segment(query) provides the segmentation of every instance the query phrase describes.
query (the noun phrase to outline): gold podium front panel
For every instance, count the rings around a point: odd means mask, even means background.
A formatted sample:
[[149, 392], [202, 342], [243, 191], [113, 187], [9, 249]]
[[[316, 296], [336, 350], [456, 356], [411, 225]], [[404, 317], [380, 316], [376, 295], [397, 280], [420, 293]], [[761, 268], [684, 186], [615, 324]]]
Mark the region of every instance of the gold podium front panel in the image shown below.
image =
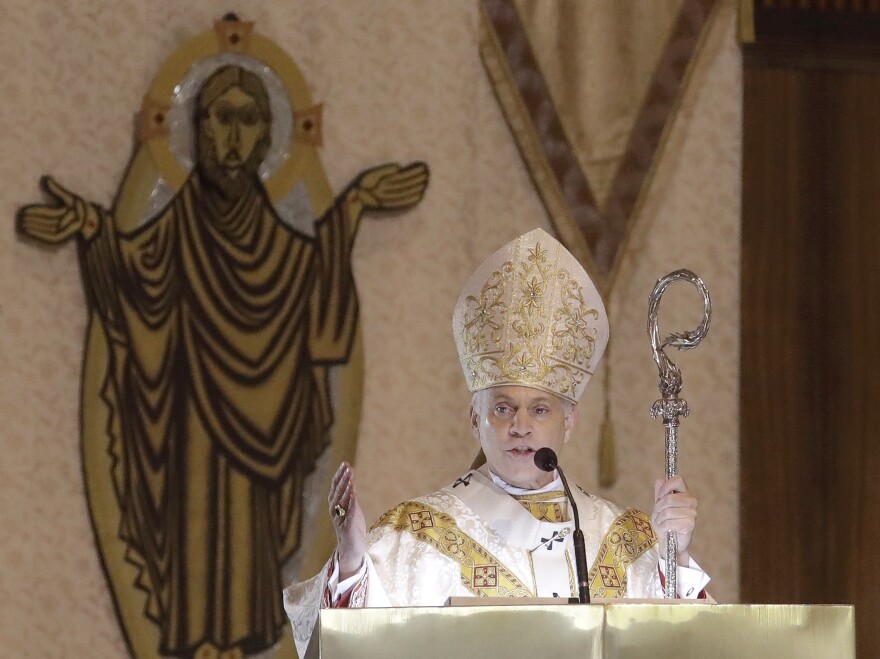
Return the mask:
[[523, 659], [611, 658], [650, 659], [698, 657], [763, 659], [801, 659], [806, 658], [855, 659], [854, 614], [852, 606], [653, 604], [573, 605], [549, 605], [347, 609], [323, 609], [307, 657], [325, 659], [447, 659], [451, 657]]
[[685, 657], [710, 657], [714, 659], [855, 659], [854, 613], [852, 606], [812, 605], [670, 605], [620, 604], [606, 606], [606, 627], [604, 637], [604, 654], [594, 656], [622, 658], [681, 659]]
[[601, 656], [601, 640], [604, 612], [601, 606], [554, 605], [550, 606], [515, 606], [342, 609], [322, 611], [320, 622], [320, 654], [314, 655], [323, 659], [339, 658], [382, 659], [396, 658], [431, 659], [513, 657], [543, 658], [551, 648], [554, 657], [580, 657]]

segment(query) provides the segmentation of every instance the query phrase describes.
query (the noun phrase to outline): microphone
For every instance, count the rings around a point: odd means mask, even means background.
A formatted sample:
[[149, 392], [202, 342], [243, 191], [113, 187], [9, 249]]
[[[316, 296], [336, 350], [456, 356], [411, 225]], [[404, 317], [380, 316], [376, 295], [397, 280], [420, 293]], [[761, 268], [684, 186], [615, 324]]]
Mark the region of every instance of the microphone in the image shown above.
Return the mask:
[[558, 465], [558, 458], [555, 452], [549, 447], [544, 447], [535, 452], [534, 459], [535, 465], [543, 471], [550, 472], [556, 469], [562, 481], [565, 492], [572, 507], [575, 528], [573, 536], [573, 542], [575, 554], [575, 560], [579, 595], [578, 599], [579, 603], [590, 603], [584, 536], [580, 527], [578, 509], [562, 469]]

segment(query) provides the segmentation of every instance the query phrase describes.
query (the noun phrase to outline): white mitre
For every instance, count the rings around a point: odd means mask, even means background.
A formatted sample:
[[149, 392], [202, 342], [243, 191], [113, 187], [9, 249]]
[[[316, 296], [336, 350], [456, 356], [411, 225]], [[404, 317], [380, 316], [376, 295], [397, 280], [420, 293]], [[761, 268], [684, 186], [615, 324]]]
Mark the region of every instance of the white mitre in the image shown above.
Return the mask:
[[585, 270], [560, 242], [541, 229], [535, 229], [510, 242], [489, 257], [466, 282], [456, 305], [453, 317], [453, 330], [463, 370], [470, 392], [505, 385], [522, 385], [550, 392], [575, 403], [579, 400], [605, 349], [609, 334], [607, 315], [598, 291]]

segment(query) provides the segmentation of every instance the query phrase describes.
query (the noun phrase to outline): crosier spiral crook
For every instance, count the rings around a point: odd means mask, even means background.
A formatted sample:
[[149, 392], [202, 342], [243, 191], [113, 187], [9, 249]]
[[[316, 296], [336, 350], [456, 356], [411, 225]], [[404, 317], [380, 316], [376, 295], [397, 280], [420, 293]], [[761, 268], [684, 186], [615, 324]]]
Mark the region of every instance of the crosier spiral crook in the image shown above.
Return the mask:
[[[661, 398], [655, 401], [651, 409], [652, 418], [661, 417], [665, 428], [666, 450], [666, 480], [677, 475], [678, 439], [679, 416], [688, 416], [689, 411], [687, 402], [678, 396], [682, 389], [681, 372], [665, 353], [664, 349], [669, 346], [682, 350], [694, 349], [699, 344], [708, 332], [711, 315], [711, 302], [708, 290], [702, 280], [689, 270], [679, 269], [658, 280], [649, 298], [649, 306], [647, 328], [650, 337], [653, 357], [659, 371], [660, 381], [659, 387]], [[697, 288], [703, 298], [704, 304], [703, 318], [699, 326], [693, 331], [669, 334], [661, 343], [659, 329], [658, 316], [660, 300], [668, 286], [679, 280], [688, 281]], [[671, 530], [667, 532], [667, 545], [665, 593], [666, 598], [675, 598], [677, 593], [677, 545], [675, 532]]]

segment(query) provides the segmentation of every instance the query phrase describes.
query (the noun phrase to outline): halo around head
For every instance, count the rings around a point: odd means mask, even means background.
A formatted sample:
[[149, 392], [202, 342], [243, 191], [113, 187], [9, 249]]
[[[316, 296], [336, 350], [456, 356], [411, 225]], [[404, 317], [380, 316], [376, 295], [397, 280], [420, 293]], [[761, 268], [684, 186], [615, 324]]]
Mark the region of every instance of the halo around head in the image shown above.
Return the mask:
[[535, 229], [506, 244], [483, 262], [465, 283], [453, 315], [453, 331], [468, 387], [471, 392], [496, 386], [517, 385], [532, 387], [555, 394], [571, 402], [579, 400], [603, 353], [609, 336], [607, 315], [599, 293], [586, 271], [561, 243], [541, 229]]
[[260, 174], [270, 199], [276, 204], [283, 203], [301, 181], [304, 185], [315, 216], [319, 216], [332, 204], [333, 196], [315, 149], [322, 144], [322, 105], [313, 105], [311, 93], [300, 70], [287, 53], [271, 40], [255, 32], [252, 24], [225, 18], [215, 23], [214, 29], [200, 34], [179, 47], [165, 62], [153, 80], [143, 100], [139, 122], [139, 138], [149, 149], [160, 177], [173, 193], [183, 185], [192, 165], [192, 99], [203, 81], [216, 69], [225, 64], [235, 64], [259, 75], [269, 94], [273, 117], [271, 148], [261, 167]]

